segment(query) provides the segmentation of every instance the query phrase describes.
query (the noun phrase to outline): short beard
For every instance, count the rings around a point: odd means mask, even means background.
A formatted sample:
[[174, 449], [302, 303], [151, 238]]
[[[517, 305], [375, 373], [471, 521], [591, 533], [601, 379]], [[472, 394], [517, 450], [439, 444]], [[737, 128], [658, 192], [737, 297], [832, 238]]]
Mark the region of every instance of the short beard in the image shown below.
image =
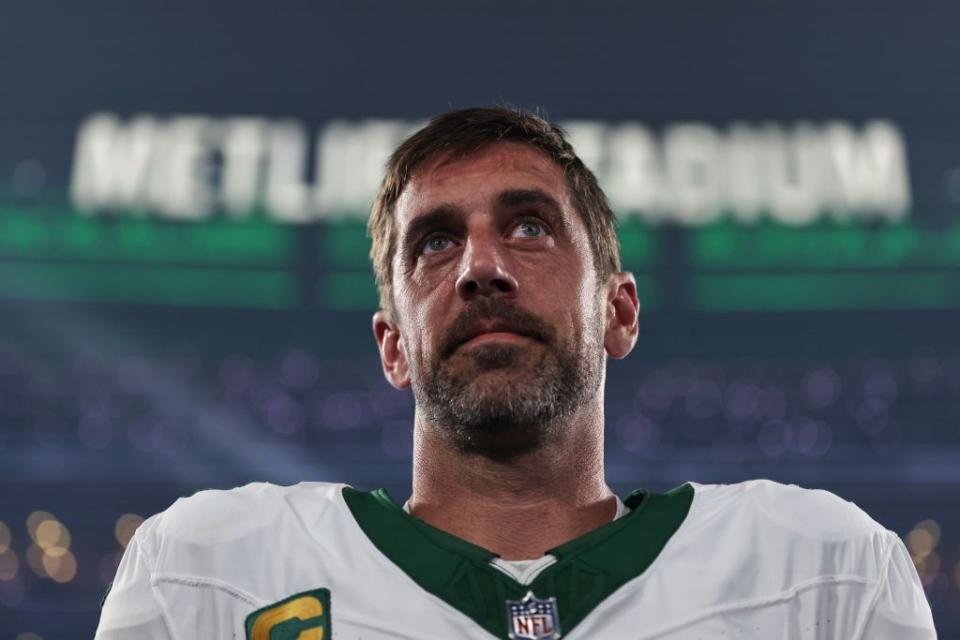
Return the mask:
[[[558, 344], [553, 330], [540, 319], [501, 299], [485, 299], [467, 309], [451, 330], [451, 338], [438, 357], [412, 381], [418, 410], [462, 453], [475, 454], [498, 460], [507, 460], [540, 448], [562, 437], [563, 426], [572, 415], [594, 397], [601, 384], [604, 358], [600, 336], [589, 335], [579, 344]], [[541, 356], [535, 363], [524, 353], [532, 347], [513, 344], [493, 343], [473, 347], [468, 355], [474, 366], [470, 374], [455, 371], [450, 362], [458, 343], [458, 328], [467, 326], [479, 319], [498, 319], [508, 322], [541, 344]], [[499, 384], [471, 379], [470, 375], [517, 367], [521, 358], [524, 362], [516, 385], [504, 379]]]

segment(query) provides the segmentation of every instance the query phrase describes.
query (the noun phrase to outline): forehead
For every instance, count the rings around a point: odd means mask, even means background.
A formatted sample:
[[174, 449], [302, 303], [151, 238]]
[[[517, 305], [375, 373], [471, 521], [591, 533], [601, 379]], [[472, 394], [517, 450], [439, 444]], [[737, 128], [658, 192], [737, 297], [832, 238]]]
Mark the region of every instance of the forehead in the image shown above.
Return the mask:
[[569, 191], [563, 170], [544, 152], [525, 144], [510, 142], [502, 142], [488, 145], [466, 156], [452, 159], [448, 156], [442, 156], [417, 169], [398, 199], [395, 212], [401, 228], [418, 214], [442, 204], [468, 205], [485, 201], [508, 189], [538, 189], [550, 195], [565, 208], [570, 207]]

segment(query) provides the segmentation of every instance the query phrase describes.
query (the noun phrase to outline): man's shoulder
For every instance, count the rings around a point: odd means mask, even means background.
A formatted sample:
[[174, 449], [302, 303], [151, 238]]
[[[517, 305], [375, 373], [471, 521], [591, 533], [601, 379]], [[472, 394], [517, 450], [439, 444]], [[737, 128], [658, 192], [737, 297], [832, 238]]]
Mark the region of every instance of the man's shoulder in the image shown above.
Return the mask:
[[855, 505], [827, 491], [806, 489], [764, 479], [724, 485], [690, 483], [695, 491], [686, 518], [664, 548], [654, 568], [682, 592], [689, 605], [701, 610], [738, 610], [761, 603], [810, 602], [828, 594], [854, 615], [861, 615], [883, 581], [890, 554], [899, 540]]
[[785, 484], [765, 479], [755, 479], [733, 484], [706, 484], [690, 483], [694, 486], [698, 512], [705, 519], [741, 520], [745, 524], [770, 527], [801, 536], [828, 541], [839, 541], [865, 538], [887, 533], [886, 529], [854, 503], [826, 490], [805, 488], [792, 484]]
[[[691, 483], [694, 490], [687, 515], [647, 573], [633, 584], [637, 593], [643, 590], [646, 617], [673, 621], [663, 628], [701, 631], [705, 638], [718, 629], [738, 630], [734, 637], [755, 629], [757, 638], [782, 635], [786, 619], [797, 629], [818, 627], [824, 637], [933, 637], [922, 589], [901, 541], [854, 504], [828, 491], [807, 489], [764, 479], [724, 485]], [[872, 628], [897, 629], [895, 633], [862, 633], [868, 621]], [[900, 633], [908, 627], [925, 630], [923, 635]], [[653, 582], [660, 590], [649, 588]]]
[[[710, 549], [710, 553], [733, 557], [749, 558], [749, 563], [770, 575], [788, 576], [794, 587], [823, 580], [834, 580], [844, 576], [872, 584], [880, 580], [891, 552], [899, 538], [874, 520], [855, 504], [824, 490], [808, 489], [766, 480], [752, 480], [730, 485], [694, 485], [695, 495], [688, 518], [685, 545], [690, 551], [695, 547]], [[786, 582], [764, 588], [789, 588]]]
[[746, 482], [724, 485], [695, 485], [694, 499], [686, 524], [688, 546], [708, 546], [715, 552], [727, 555], [745, 554], [770, 571], [781, 571], [797, 580], [815, 580], [844, 575], [856, 576], [869, 582], [879, 580], [890, 553], [899, 538], [874, 520], [856, 505], [828, 491], [804, 488], [766, 480], [751, 480]]
[[213, 549], [252, 540], [263, 543], [289, 529], [307, 530], [313, 522], [329, 516], [342, 500], [341, 495], [344, 484], [308, 482], [285, 486], [262, 482], [256, 482], [228, 490], [213, 489], [200, 491], [188, 497], [179, 498], [167, 509], [148, 518], [141, 526], [137, 534], [138, 542], [150, 556], [161, 559], [174, 548]]

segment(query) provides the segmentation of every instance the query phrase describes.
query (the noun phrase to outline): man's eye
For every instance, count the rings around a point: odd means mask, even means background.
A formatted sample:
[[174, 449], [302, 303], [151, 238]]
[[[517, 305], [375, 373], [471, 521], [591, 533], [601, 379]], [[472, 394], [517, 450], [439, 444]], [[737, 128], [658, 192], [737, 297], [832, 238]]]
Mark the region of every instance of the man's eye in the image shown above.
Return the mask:
[[532, 221], [527, 221], [519, 224], [516, 228], [515, 234], [516, 232], [522, 237], [538, 237], [546, 235], [546, 228], [540, 223]]
[[424, 254], [430, 254], [442, 251], [448, 248], [452, 242], [450, 238], [445, 236], [435, 236], [427, 240], [423, 247], [422, 252]]

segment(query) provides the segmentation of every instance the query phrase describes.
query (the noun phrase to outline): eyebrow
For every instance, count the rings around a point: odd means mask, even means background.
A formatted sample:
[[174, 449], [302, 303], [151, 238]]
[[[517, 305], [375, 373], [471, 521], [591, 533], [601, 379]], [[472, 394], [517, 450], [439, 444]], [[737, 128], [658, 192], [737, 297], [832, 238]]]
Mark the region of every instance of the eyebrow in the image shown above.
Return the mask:
[[427, 232], [439, 227], [450, 227], [455, 225], [457, 220], [463, 213], [461, 208], [452, 204], [442, 204], [415, 218], [409, 225], [403, 234], [401, 246], [408, 249]]
[[562, 230], [567, 233], [571, 232], [570, 222], [562, 213], [562, 207], [556, 199], [541, 189], [515, 189], [502, 192], [497, 199], [500, 205], [506, 207], [513, 207], [535, 205], [540, 206], [546, 214], [547, 221], [558, 231]]
[[505, 191], [499, 194], [497, 199], [499, 204], [503, 206], [517, 206], [535, 204], [547, 206], [557, 212], [560, 212], [560, 204], [551, 196], [545, 192], [539, 189], [516, 189]]

